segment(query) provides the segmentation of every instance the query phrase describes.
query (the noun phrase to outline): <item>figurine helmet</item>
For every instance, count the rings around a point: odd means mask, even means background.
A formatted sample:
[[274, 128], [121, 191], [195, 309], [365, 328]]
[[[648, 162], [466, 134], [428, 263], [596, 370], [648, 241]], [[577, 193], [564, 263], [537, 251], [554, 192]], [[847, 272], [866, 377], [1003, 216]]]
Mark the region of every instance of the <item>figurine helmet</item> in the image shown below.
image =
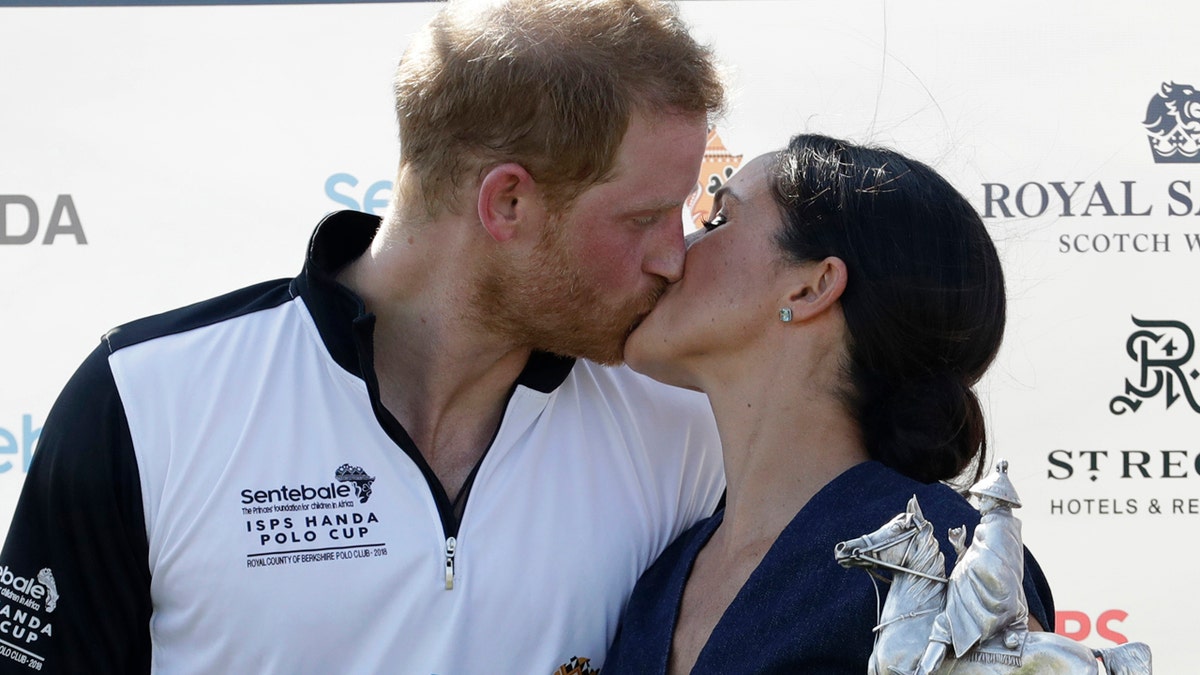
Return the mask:
[[981, 496], [988, 496], [1010, 505], [1015, 508], [1021, 507], [1020, 500], [1008, 477], [1008, 462], [1004, 460], [999, 460], [991, 473], [983, 478], [969, 489], [969, 493]]

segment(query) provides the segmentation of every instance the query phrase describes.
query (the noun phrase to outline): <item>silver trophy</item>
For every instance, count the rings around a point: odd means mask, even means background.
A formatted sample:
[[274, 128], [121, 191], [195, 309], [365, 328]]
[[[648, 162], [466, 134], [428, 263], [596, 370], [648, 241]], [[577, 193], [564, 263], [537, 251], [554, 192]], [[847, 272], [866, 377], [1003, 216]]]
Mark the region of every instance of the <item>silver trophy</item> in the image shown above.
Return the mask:
[[958, 561], [948, 578], [932, 525], [924, 518], [915, 495], [905, 511], [872, 533], [840, 543], [835, 548], [835, 558], [843, 567], [864, 567], [873, 577], [887, 581], [877, 570], [892, 570], [891, 587], [875, 628], [876, 639], [867, 675], [985, 675], [1038, 673], [1044, 675], [1073, 674], [1147, 675], [1152, 673], [1150, 648], [1142, 643], [1130, 643], [1107, 649], [1093, 650], [1073, 640], [1052, 633], [1028, 630], [1028, 609], [1022, 585], [1024, 559], [1020, 523], [1011, 510], [1022, 506], [1007, 474], [1008, 463], [1000, 459], [994, 470], [968, 491], [977, 497], [982, 516], [969, 545], [965, 545], [965, 526], [949, 530], [949, 538], [958, 553]]

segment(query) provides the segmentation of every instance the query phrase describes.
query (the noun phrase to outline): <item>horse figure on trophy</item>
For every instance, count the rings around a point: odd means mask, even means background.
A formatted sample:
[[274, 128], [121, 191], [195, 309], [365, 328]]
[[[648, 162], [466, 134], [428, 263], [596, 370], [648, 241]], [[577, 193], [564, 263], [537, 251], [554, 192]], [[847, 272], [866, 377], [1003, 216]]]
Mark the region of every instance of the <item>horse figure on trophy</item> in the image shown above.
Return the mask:
[[877, 569], [893, 570], [892, 586], [876, 627], [876, 642], [868, 668], [868, 675], [994, 675], [1018, 673], [1063, 674], [1098, 674], [1098, 657], [1109, 675], [1141, 675], [1151, 673], [1150, 649], [1140, 642], [1095, 651], [1073, 640], [1050, 633], [1028, 631], [1028, 611], [1022, 586], [1023, 556], [1019, 522], [1011, 512], [1021, 504], [1007, 476], [1007, 462], [999, 462], [994, 471], [969, 490], [978, 497], [982, 517], [969, 547], [964, 545], [966, 527], [950, 530], [950, 538], [960, 558], [949, 578], [945, 576], [945, 559], [933, 534], [933, 525], [925, 519], [914, 495], [905, 511], [872, 533], [836, 545], [834, 558], [845, 567], [862, 567], [881, 580]]

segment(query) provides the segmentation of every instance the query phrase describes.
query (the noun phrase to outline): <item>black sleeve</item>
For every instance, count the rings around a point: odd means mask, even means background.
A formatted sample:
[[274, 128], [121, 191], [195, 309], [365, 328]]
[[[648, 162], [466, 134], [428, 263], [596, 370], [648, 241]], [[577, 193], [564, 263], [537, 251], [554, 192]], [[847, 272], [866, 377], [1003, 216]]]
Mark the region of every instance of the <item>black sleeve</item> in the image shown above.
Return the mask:
[[85, 360], [61, 393], [46, 419], [0, 558], [0, 673], [149, 673], [150, 658], [149, 620], [151, 611], [148, 548], [138, 471], [128, 424], [108, 361], [108, 351], [102, 344]]

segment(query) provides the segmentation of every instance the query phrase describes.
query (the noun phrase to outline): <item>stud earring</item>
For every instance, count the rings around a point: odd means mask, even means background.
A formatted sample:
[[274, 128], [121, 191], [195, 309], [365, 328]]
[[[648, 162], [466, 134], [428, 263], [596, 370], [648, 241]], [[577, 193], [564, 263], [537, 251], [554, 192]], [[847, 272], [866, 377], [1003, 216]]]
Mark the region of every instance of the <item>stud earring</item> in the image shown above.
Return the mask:
[[792, 321], [792, 309], [784, 307], [779, 310], [779, 318], [781, 322], [787, 323]]

